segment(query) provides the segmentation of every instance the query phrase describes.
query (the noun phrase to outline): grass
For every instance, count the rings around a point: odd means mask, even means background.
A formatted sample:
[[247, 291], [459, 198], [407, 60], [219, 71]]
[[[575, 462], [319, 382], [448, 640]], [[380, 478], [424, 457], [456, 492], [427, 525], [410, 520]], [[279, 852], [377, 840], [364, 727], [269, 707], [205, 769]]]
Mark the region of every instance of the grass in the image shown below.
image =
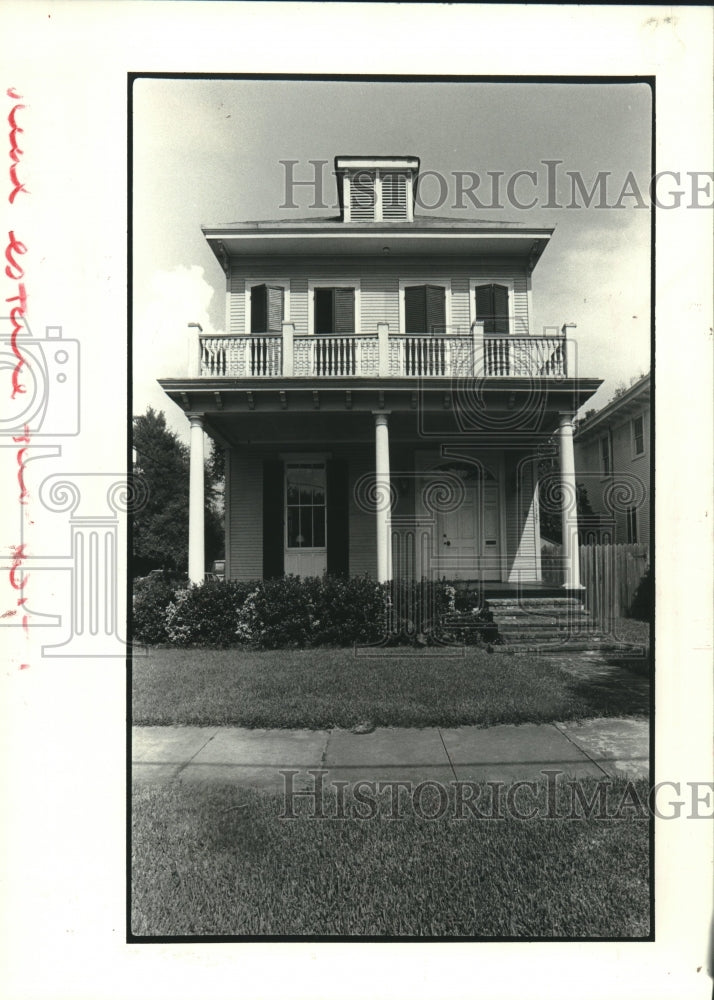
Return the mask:
[[401, 656], [355, 656], [352, 650], [267, 651], [154, 649], [133, 661], [133, 723], [137, 725], [237, 725], [252, 728], [349, 728], [367, 719], [375, 725], [412, 727], [562, 721], [604, 715], [646, 714], [648, 705], [645, 680], [636, 685], [616, 683], [623, 667], [613, 671], [615, 679], [609, 686], [583, 684], [559, 666], [557, 661], [526, 655], [510, 656], [468, 648], [464, 657], [438, 657], [427, 650]]
[[[607, 818], [568, 817], [564, 786], [559, 786], [558, 818], [521, 819], [460, 817], [449, 807], [442, 819], [422, 820], [406, 805], [398, 818], [355, 819], [348, 806], [346, 819], [311, 819], [307, 802], [296, 820], [279, 819], [284, 804], [278, 795], [230, 786], [142, 786], [134, 790], [132, 932], [138, 936], [277, 936], [639, 938], [649, 935], [648, 824], [645, 811], [638, 817], [625, 809], [615, 818], [624, 780], [609, 784]], [[646, 783], [635, 782], [639, 802], [647, 802]], [[589, 798], [595, 787], [593, 778], [582, 784]], [[328, 801], [324, 812], [334, 818], [337, 808]]]

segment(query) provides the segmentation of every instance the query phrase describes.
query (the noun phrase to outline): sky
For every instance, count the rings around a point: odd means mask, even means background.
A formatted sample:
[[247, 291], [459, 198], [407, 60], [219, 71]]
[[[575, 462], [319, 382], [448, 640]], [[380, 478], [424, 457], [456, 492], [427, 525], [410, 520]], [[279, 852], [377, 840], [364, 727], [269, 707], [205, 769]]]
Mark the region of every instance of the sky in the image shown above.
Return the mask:
[[[336, 204], [332, 164], [335, 154], [416, 155], [421, 160], [423, 214], [556, 228], [533, 276], [533, 333], [568, 322], [576, 324], [579, 375], [605, 380], [587, 407], [604, 405], [619, 385], [650, 369], [650, 215], [648, 189], [651, 172], [651, 91], [645, 83], [482, 83], [283, 80], [141, 79], [133, 84], [133, 297], [134, 413], [143, 413], [148, 405], [165, 411], [170, 427], [186, 438], [188, 427], [184, 414], [162, 392], [155, 379], [186, 374], [187, 323], [198, 322], [210, 333], [225, 329], [225, 277], [202, 235], [200, 225], [259, 219], [288, 219], [330, 214], [333, 209], [311, 208], [311, 189], [295, 187], [296, 209], [284, 209], [286, 160], [295, 160], [295, 179], [312, 178], [311, 160], [324, 160], [325, 204]], [[607, 171], [604, 208], [578, 194], [573, 208], [571, 172], [578, 172], [589, 192], [599, 171]], [[481, 205], [457, 204], [456, 171], [478, 173]], [[535, 172], [535, 178], [521, 177], [514, 191], [520, 203], [538, 202], [521, 210], [506, 196], [506, 182], [517, 171]], [[548, 207], [548, 169], [543, 161], [562, 161], [556, 168], [555, 207]], [[446, 177], [446, 200], [437, 206], [442, 190], [429, 170]], [[494, 198], [492, 173], [501, 172], [500, 197]], [[643, 201], [626, 185], [629, 174]]]

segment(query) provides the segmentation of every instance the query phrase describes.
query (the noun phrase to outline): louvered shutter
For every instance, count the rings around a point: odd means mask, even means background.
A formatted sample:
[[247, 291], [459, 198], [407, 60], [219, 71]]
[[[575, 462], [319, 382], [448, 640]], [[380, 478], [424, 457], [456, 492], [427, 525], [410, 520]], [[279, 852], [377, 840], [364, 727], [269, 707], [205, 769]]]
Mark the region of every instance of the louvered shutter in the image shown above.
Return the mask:
[[423, 333], [426, 331], [426, 299], [424, 286], [412, 286], [404, 288], [405, 304], [405, 334]]
[[266, 332], [281, 332], [284, 315], [284, 291], [282, 287], [268, 287], [267, 292], [267, 322]]
[[263, 467], [263, 579], [269, 579], [282, 576], [284, 572], [284, 469], [282, 461], [265, 460]]
[[354, 333], [355, 327], [354, 289], [348, 288], [335, 288], [333, 291], [334, 313], [334, 327], [332, 332], [340, 334]]
[[484, 333], [498, 333], [509, 334], [509, 296], [507, 287], [494, 284], [476, 287], [476, 318], [484, 323]]
[[327, 572], [332, 575], [349, 575], [349, 507], [348, 462], [340, 460], [332, 460], [327, 462]]
[[264, 284], [251, 286], [251, 333], [258, 333], [266, 332], [267, 328], [268, 311], [267, 296], [267, 286]]
[[352, 221], [373, 221], [375, 216], [375, 176], [373, 172], [359, 171], [351, 176], [350, 185], [350, 212]]
[[442, 334], [446, 333], [445, 305], [445, 288], [438, 286], [426, 286], [425, 291], [426, 315], [426, 331], [430, 333]]
[[492, 286], [493, 290], [493, 301], [494, 333], [509, 334], [509, 301], [508, 288], [497, 284]]
[[382, 214], [384, 220], [405, 220], [407, 216], [407, 187], [405, 175], [393, 173], [382, 174]]

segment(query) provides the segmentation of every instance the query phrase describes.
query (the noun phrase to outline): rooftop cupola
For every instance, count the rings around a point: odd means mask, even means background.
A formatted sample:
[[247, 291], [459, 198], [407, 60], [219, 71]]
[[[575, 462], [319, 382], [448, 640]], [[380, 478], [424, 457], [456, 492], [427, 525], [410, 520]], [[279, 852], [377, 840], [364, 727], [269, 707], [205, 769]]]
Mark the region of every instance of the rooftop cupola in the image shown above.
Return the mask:
[[346, 223], [371, 222], [412, 222], [414, 218], [414, 202], [420, 161], [418, 157], [380, 156], [336, 156], [335, 168], [342, 221]]

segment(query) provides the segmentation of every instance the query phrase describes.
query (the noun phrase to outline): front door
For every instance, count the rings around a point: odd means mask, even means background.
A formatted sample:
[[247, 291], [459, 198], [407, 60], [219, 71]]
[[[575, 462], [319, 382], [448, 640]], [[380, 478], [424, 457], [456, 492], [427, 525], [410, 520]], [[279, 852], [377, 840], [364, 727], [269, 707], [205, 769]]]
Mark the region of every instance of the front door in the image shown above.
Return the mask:
[[474, 464], [453, 460], [432, 464], [423, 472], [422, 508], [433, 515], [431, 528], [432, 538], [430, 568], [422, 567], [422, 574], [438, 579], [459, 580], [501, 580], [499, 496], [498, 482], [494, 473], [483, 464]]

